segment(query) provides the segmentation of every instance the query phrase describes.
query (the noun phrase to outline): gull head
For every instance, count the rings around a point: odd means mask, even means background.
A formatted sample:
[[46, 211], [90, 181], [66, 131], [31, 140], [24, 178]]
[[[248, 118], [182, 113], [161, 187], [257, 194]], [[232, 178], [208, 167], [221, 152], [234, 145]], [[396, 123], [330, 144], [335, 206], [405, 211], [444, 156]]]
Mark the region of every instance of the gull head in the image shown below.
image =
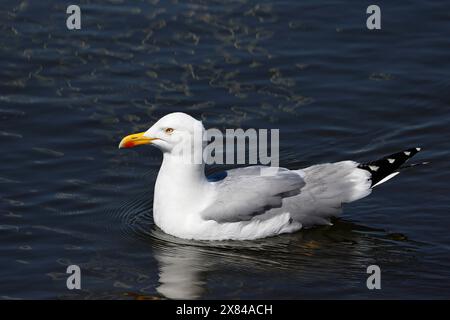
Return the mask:
[[129, 135], [123, 138], [119, 144], [119, 148], [131, 148], [141, 145], [150, 144], [158, 148], [164, 153], [168, 153], [174, 155], [182, 155], [191, 154], [195, 147], [199, 145], [201, 151], [203, 144], [203, 138], [204, 128], [201, 121], [199, 121], [187, 114], [178, 112], [165, 115], [146, 131]]

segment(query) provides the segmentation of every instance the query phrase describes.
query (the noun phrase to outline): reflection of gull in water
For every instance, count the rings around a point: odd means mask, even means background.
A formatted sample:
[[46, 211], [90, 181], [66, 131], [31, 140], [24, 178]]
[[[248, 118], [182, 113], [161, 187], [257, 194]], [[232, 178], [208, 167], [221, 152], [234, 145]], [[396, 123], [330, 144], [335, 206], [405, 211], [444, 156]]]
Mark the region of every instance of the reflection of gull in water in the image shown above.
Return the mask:
[[[415, 147], [363, 165], [353, 161], [346, 161], [317, 165], [297, 170], [290, 170], [283, 168], [272, 168], [269, 174], [263, 174], [264, 166], [255, 166], [235, 169], [225, 172], [221, 179], [211, 181], [204, 175], [204, 162], [190, 158], [197, 156], [196, 151], [203, 136], [204, 130], [202, 123], [183, 113], [172, 113], [162, 118], [145, 132], [127, 136], [120, 143], [119, 148], [128, 148], [144, 144], [152, 144], [163, 151], [163, 162], [155, 185], [154, 204], [154, 221], [166, 233], [185, 239], [214, 240], [237, 239], [242, 240], [263, 238], [280, 234], [293, 232], [305, 227], [328, 224], [330, 218], [339, 214], [343, 203], [353, 202], [370, 194], [373, 187], [395, 176], [402, 165], [421, 149]], [[191, 156], [184, 154], [192, 151]]]
[[160, 285], [155, 289], [161, 294], [166, 297], [173, 299], [196, 299], [201, 298], [205, 290], [206, 281], [203, 280], [202, 272], [203, 273], [208, 270], [208, 267], [202, 264], [201, 254], [197, 251], [193, 250], [189, 251], [182, 247], [175, 247], [168, 251], [159, 251], [154, 254], [159, 264], [159, 279]]
[[[155, 289], [164, 297], [172, 299], [197, 299], [215, 295], [210, 292], [216, 288], [208, 280], [217, 276], [217, 271], [221, 270], [220, 289], [223, 293], [229, 287], [230, 298], [239, 293], [241, 283], [234, 279], [237, 272], [245, 278], [246, 269], [251, 273], [251, 278], [267, 272], [271, 278], [278, 275], [285, 275], [287, 271], [291, 282], [294, 278], [297, 283], [310, 283], [314, 281], [323, 285], [330, 273], [339, 275], [334, 284], [329, 284], [331, 288], [341, 288], [342, 284], [361, 287], [360, 279], [365, 273], [365, 268], [375, 259], [381, 262], [386, 261], [385, 266], [392, 260], [397, 264], [401, 261], [406, 261], [412, 257], [408, 247], [412, 242], [401, 242], [391, 240], [407, 240], [403, 236], [386, 234], [384, 231], [365, 227], [341, 220], [337, 220], [334, 225], [317, 228], [290, 235], [247, 242], [239, 241], [187, 241], [170, 236], [157, 229], [152, 230], [151, 239], [154, 255], [158, 263], [160, 285]], [[278, 288], [265, 288], [264, 283], [258, 283], [257, 287], [264, 287], [263, 297], [271, 296]], [[306, 293], [299, 289], [299, 297]], [[255, 298], [258, 292], [253, 292]], [[262, 276], [263, 280], [268, 276]]]

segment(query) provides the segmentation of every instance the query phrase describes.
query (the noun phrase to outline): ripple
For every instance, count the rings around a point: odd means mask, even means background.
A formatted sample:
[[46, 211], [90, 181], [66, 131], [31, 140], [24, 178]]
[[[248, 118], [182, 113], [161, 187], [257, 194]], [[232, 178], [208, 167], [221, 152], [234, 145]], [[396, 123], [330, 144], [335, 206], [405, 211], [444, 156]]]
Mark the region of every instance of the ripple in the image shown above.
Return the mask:
[[54, 157], [63, 157], [65, 153], [54, 150], [46, 148], [37, 147], [33, 147], [32, 150], [38, 153], [49, 156]]

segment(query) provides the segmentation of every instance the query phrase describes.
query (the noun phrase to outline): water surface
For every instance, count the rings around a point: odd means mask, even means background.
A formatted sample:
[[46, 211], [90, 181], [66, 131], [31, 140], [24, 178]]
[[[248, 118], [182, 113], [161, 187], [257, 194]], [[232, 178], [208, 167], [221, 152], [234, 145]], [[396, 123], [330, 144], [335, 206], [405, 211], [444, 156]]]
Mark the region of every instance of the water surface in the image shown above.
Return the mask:
[[[82, 30], [69, 32], [65, 25], [67, 1], [5, 1], [0, 6], [0, 140], [2, 146], [0, 180], [0, 297], [4, 299], [51, 299], [274, 298], [278, 299], [323, 298], [450, 298], [450, 226], [449, 201], [450, 99], [449, 18], [450, 6], [447, 1], [378, 1], [382, 9], [382, 30], [373, 32], [365, 28], [367, 1], [256, 1], [252, 0], [218, 1], [122, 1], [79, 1], [82, 12]], [[344, 215], [330, 227], [322, 227], [258, 241], [209, 243], [186, 241], [167, 236], [155, 227], [152, 220], [152, 194], [161, 156], [155, 149], [143, 147], [131, 150], [117, 150], [118, 143], [124, 135], [145, 130], [158, 118], [173, 111], [184, 111], [203, 121], [206, 127], [229, 128], [280, 128], [282, 167], [299, 168], [318, 163], [345, 160], [367, 161], [408, 147], [421, 146], [424, 150], [416, 159], [432, 161], [430, 165], [412, 168], [377, 190], [369, 197], [345, 207]], [[66, 287], [66, 266], [76, 264], [82, 268], [82, 291], [69, 291]], [[382, 269], [382, 290], [371, 291], [366, 288], [366, 268], [375, 263]]]

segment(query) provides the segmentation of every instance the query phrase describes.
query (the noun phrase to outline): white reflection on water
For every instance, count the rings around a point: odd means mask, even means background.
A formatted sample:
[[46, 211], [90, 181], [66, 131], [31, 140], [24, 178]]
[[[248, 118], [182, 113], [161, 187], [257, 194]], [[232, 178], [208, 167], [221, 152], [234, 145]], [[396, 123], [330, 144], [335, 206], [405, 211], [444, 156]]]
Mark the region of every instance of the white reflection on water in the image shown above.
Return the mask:
[[[216, 289], [215, 282], [221, 283], [221, 290], [230, 290], [231, 297], [241, 289], [234, 282], [233, 275], [246, 279], [249, 290], [253, 286], [252, 277], [260, 275], [274, 279], [279, 276], [299, 283], [299, 297], [305, 295], [310, 287], [325, 283], [336, 290], [347, 290], [362, 291], [366, 275], [365, 270], [375, 260], [384, 265], [408, 262], [415, 247], [411, 241], [401, 242], [408, 239], [401, 235], [387, 234], [381, 230], [371, 229], [341, 220], [332, 227], [319, 228], [256, 241], [226, 241], [222, 242], [188, 241], [174, 238], [157, 229], [153, 229], [150, 236], [155, 258], [158, 263], [159, 286], [155, 290], [164, 297], [171, 299], [192, 299], [207, 298], [210, 293]], [[262, 282], [256, 286], [271, 296], [277, 288], [265, 288]], [[280, 279], [280, 286], [284, 281]]]
[[194, 251], [189, 252], [179, 247], [175, 247], [168, 251], [160, 251], [154, 254], [159, 264], [159, 279], [160, 285], [156, 288], [157, 292], [166, 297], [172, 299], [200, 299], [205, 291], [206, 281], [203, 279], [202, 274], [209, 269], [207, 265], [202, 265], [201, 253]]

